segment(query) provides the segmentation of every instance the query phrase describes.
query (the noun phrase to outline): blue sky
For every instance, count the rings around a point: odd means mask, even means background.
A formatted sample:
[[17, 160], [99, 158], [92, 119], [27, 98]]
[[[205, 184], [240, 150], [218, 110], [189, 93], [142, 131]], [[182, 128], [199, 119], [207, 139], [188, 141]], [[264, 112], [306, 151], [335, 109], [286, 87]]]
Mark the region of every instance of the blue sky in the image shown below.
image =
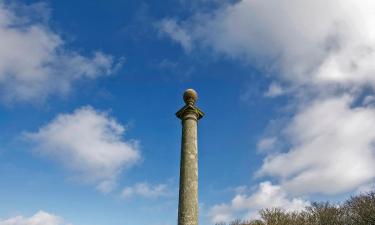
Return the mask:
[[325, 200], [339, 201], [352, 194], [373, 189], [375, 176], [375, 132], [375, 65], [374, 3], [370, 0], [359, 3], [353, 0], [308, 1], [282, 0], [253, 0], [231, 1], [220, 0], [164, 1], [0, 1], [0, 203], [0, 225], [43, 225], [113, 225], [128, 224], [151, 225], [171, 225], [177, 222], [177, 209], [181, 126], [174, 114], [183, 105], [182, 94], [186, 88], [194, 88], [199, 94], [198, 106], [207, 114], [199, 123], [199, 180], [200, 220], [203, 225], [240, 218], [256, 218], [258, 210], [265, 207], [280, 207], [286, 210], [300, 210], [314, 201]]

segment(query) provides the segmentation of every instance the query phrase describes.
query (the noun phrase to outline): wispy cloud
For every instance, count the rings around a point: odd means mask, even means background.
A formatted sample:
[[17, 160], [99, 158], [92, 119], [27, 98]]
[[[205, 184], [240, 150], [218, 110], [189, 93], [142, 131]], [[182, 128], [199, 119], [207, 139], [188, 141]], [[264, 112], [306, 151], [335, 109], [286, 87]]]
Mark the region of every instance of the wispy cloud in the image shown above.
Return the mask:
[[40, 211], [30, 217], [25, 217], [21, 215], [20, 215], [2, 220], [0, 218], [0, 225], [72, 225], [65, 222], [64, 222], [62, 218], [53, 214], [48, 213], [44, 211]]
[[170, 19], [166, 19], [162, 21], [161, 21], [159, 25], [159, 30], [161, 34], [163, 34], [168, 35], [171, 39], [180, 44], [181, 44], [184, 49], [189, 52], [192, 48], [192, 38], [188, 32], [177, 24], [176, 20]]
[[121, 195], [121, 197], [125, 199], [138, 196], [146, 198], [154, 198], [171, 196], [172, 195], [172, 191], [170, 187], [166, 184], [162, 184], [152, 185], [148, 183], [144, 182], [145, 183], [138, 183], [133, 186], [128, 186], [123, 189]]

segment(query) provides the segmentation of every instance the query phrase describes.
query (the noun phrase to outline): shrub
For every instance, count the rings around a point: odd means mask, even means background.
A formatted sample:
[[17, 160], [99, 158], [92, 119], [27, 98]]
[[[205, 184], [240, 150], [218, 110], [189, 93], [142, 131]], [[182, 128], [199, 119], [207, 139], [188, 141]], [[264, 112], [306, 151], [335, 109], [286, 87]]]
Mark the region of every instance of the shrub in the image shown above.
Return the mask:
[[[375, 191], [372, 192], [352, 197], [342, 204], [334, 204], [327, 202], [313, 203], [302, 211], [294, 212], [287, 212], [284, 210], [276, 208], [270, 209], [262, 209], [259, 213], [262, 219], [258, 220], [243, 221], [239, 220], [232, 221], [229, 225], [375, 225]], [[225, 223], [216, 225], [226, 225]]]
[[375, 192], [373, 192], [366, 194], [362, 194], [358, 196], [354, 197], [352, 197], [344, 203], [343, 208], [345, 211], [347, 219], [347, 224], [350, 225], [370, 225], [375, 224]]

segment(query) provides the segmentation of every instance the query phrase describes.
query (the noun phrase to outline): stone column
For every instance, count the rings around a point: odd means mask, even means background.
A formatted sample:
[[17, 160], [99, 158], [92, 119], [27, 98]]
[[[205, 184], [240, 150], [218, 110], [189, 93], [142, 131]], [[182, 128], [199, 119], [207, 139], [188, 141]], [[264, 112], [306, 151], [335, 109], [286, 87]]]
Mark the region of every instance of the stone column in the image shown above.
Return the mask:
[[197, 136], [197, 121], [202, 118], [204, 114], [200, 109], [195, 106], [195, 103], [198, 98], [197, 93], [192, 89], [187, 89], [183, 96], [186, 105], [176, 113], [176, 116], [182, 120], [182, 136], [181, 151], [180, 174], [179, 200], [178, 217], [178, 225], [198, 225], [198, 159]]

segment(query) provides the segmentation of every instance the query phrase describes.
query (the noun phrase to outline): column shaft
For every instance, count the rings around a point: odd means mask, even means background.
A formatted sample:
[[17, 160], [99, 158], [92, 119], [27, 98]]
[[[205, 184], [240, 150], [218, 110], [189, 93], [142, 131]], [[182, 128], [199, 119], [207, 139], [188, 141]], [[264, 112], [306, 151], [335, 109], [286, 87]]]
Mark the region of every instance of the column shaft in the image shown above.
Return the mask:
[[178, 225], [198, 225], [198, 160], [197, 137], [197, 116], [193, 113], [185, 115], [182, 121], [182, 134], [181, 153], [180, 176], [179, 202]]

